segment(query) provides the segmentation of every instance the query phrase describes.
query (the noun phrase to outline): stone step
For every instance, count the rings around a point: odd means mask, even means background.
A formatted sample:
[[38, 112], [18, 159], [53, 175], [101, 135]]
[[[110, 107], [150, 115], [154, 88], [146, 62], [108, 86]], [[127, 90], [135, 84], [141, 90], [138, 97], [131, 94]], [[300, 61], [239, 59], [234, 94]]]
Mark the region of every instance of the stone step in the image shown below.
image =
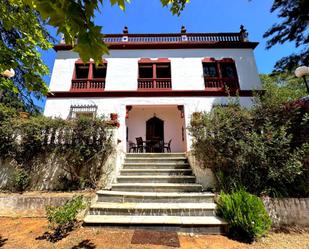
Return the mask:
[[183, 157], [163, 157], [159, 158], [157, 157], [153, 158], [149, 157], [128, 157], [130, 158], [125, 158], [125, 163], [183, 163], [187, 162], [187, 158]]
[[112, 202], [116, 203], [129, 202], [134, 202], [149, 203], [147, 202], [156, 203], [201, 203], [199, 202], [208, 203], [212, 203], [215, 195], [212, 193], [206, 192], [186, 193], [164, 192], [159, 193], [149, 192], [137, 192], [117, 191], [113, 191], [101, 190], [97, 191], [98, 201], [101, 202]]
[[84, 220], [84, 224], [89, 225], [109, 226], [127, 228], [147, 228], [163, 230], [168, 230], [184, 232], [193, 232], [211, 234], [220, 234], [225, 233], [227, 225], [225, 221], [215, 216], [215, 211], [214, 194], [203, 192], [202, 185], [195, 183], [195, 177], [184, 153], [132, 153], [127, 155], [125, 162], [116, 183], [112, 185], [112, 191], [103, 190], [97, 192], [97, 202], [91, 206]]
[[147, 176], [138, 176], [134, 175], [136, 176], [118, 176], [117, 178], [117, 182], [120, 183], [195, 183], [196, 180], [195, 176], [159, 176], [155, 175]]
[[124, 176], [139, 175], [192, 175], [192, 170], [190, 169], [123, 169], [120, 171], [120, 175]]
[[200, 184], [190, 183], [185, 184], [177, 183], [117, 183], [112, 185], [112, 189], [116, 191], [123, 191], [144, 192], [200, 192], [202, 191], [202, 187]]
[[97, 202], [90, 207], [89, 214], [92, 215], [125, 215], [148, 216], [211, 216], [215, 215], [215, 211], [216, 205], [213, 203], [115, 203]]
[[190, 165], [187, 163], [124, 163], [123, 165], [123, 169], [190, 169]]
[[223, 220], [215, 216], [193, 216], [195, 217], [187, 216], [136, 216], [128, 215], [124, 216], [120, 215], [87, 215], [84, 220], [84, 224], [87, 225], [112, 226], [127, 228], [147, 228], [163, 230], [169, 230], [181, 232], [190, 232], [208, 234], [222, 234], [226, 232], [227, 223]]
[[163, 158], [170, 157], [181, 157], [185, 158], [186, 157], [185, 153], [127, 153], [126, 156], [126, 158], [132, 158], [130, 157], [137, 158], [135, 157], [148, 158], [158, 158], [165, 157]]

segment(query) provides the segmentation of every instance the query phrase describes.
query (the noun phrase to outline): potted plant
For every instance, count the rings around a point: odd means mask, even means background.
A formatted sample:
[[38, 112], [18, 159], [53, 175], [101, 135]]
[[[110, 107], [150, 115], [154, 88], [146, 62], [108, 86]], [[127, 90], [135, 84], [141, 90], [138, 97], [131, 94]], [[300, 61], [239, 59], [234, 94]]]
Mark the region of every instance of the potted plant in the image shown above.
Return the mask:
[[202, 122], [202, 113], [200, 112], [194, 112], [192, 113], [191, 124], [193, 126], [197, 126], [201, 124]]
[[110, 120], [106, 121], [107, 124], [111, 126], [119, 128], [120, 126], [120, 124], [118, 120]]
[[117, 120], [118, 118], [118, 114], [116, 113], [111, 113], [110, 115], [110, 119], [113, 120]]

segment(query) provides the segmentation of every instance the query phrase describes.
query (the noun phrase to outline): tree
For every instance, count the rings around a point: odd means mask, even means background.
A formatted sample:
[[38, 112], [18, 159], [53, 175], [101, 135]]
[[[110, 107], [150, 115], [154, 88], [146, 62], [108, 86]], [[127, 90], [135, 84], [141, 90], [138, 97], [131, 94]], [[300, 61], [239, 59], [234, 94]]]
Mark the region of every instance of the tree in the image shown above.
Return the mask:
[[34, 109], [33, 97], [39, 98], [47, 94], [48, 88], [42, 78], [45, 75], [49, 72], [47, 67], [43, 62], [38, 48], [46, 50], [53, 46], [48, 40], [51, 38], [45, 29], [42, 21], [38, 13], [23, 4], [22, 0], [16, 0], [12, 1], [4, 0], [0, 6], [0, 55], [0, 73], [8, 69], [13, 68], [16, 73], [12, 79], [8, 79], [4, 77], [0, 77], [0, 101], [13, 106], [30, 111]]
[[270, 38], [267, 42], [267, 47], [268, 49], [272, 47], [277, 44], [282, 44], [288, 41], [295, 42], [296, 47], [301, 49], [301, 51], [282, 58], [275, 65], [275, 71], [286, 71], [284, 70], [292, 71], [298, 65], [308, 65], [309, 63], [309, 0], [274, 0], [271, 10], [271, 12], [278, 11], [278, 17], [284, 20], [280, 23], [275, 24], [264, 34], [264, 38]]
[[[0, 73], [8, 69], [13, 68], [16, 73], [13, 79], [7, 79], [0, 74], [0, 101], [20, 109], [25, 109], [32, 112], [35, 108], [33, 98], [40, 98], [48, 93], [48, 88], [42, 78], [49, 73], [47, 66], [43, 63], [39, 49], [46, 50], [53, 46], [49, 41], [54, 41], [45, 28], [45, 24], [49, 24], [57, 28], [58, 33], [63, 33], [67, 44], [72, 44], [74, 47], [74, 51], [78, 52], [81, 58], [86, 61], [92, 58], [97, 61], [100, 61], [103, 55], [108, 53], [107, 45], [102, 41], [104, 36], [101, 32], [101, 27], [94, 24], [94, 11], [99, 11], [99, 4], [103, 4], [103, 0], [3, 0], [0, 7]], [[160, 0], [163, 6], [170, 6], [171, 13], [179, 15], [189, 0]], [[112, 5], [117, 4], [120, 8], [124, 10], [126, 5], [131, 0], [109, 0]]]
[[[87, 61], [91, 58], [98, 62], [99, 62], [104, 54], [108, 54], [108, 49], [106, 45], [103, 41], [104, 36], [101, 31], [102, 27], [94, 24], [94, 11], [100, 11], [100, 7], [99, 5], [103, 3], [103, 0], [52, 0], [54, 1], [46, 0], [22, 0], [28, 5], [39, 12], [44, 20], [47, 20], [47, 23], [57, 28], [58, 33], [64, 34], [66, 44], [70, 44], [74, 47], [73, 50], [79, 53], [82, 60]], [[160, 0], [163, 6], [170, 6], [171, 13], [179, 15], [189, 0]], [[130, 0], [109, 0], [112, 5], [118, 5], [123, 10], [125, 10], [126, 4], [130, 2]]]
[[[86, 61], [92, 58], [96, 61], [99, 61], [103, 55], [108, 53], [107, 45], [102, 42], [104, 36], [101, 32], [102, 27], [94, 24], [94, 14], [95, 10], [100, 11], [100, 5], [104, 0], [57, 0], [53, 1], [45, 0], [22, 0], [27, 4], [40, 12], [44, 20], [48, 20], [48, 23], [58, 29], [58, 33], [63, 33], [66, 43], [70, 44], [74, 47], [74, 51], [78, 52], [81, 58]], [[308, 27], [309, 21], [308, 17], [309, 9], [309, 0], [274, 0], [271, 10], [270, 12], [279, 11], [278, 16], [284, 19], [282, 23], [273, 25], [264, 35], [264, 38], [270, 38], [267, 43], [267, 49], [277, 44], [281, 44], [287, 41], [295, 41], [297, 47], [304, 47], [299, 53], [294, 53], [289, 56], [283, 58], [276, 63], [275, 68], [278, 71], [290, 70], [294, 69], [296, 65], [304, 64], [308, 64], [309, 60], [309, 44]], [[163, 6], [170, 6], [171, 13], [179, 15], [189, 0], [160, 0]], [[126, 6], [131, 0], [109, 0], [112, 5], [117, 5], [124, 11]]]
[[290, 101], [296, 100], [306, 95], [306, 89], [302, 79], [296, 78], [292, 75], [287, 73], [277, 74], [269, 75], [265, 74], [260, 76], [262, 83], [263, 88], [266, 92], [260, 97], [263, 103], [269, 106], [279, 106]]

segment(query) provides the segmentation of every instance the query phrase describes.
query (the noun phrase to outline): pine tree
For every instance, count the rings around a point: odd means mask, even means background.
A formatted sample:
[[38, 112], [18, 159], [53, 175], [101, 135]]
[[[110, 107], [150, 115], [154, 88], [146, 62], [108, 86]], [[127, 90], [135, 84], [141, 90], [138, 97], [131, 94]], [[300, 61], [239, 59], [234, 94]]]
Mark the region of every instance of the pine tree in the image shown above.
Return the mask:
[[284, 20], [280, 23], [276, 23], [264, 34], [264, 38], [270, 38], [267, 43], [267, 47], [268, 49], [278, 44], [282, 44], [286, 42], [295, 42], [296, 48], [301, 48], [300, 52], [296, 53], [292, 53], [291, 55], [284, 57], [277, 61], [275, 65], [275, 71], [291, 71], [300, 65], [309, 65], [309, 0], [274, 0], [271, 10], [271, 12], [278, 11], [278, 17]]

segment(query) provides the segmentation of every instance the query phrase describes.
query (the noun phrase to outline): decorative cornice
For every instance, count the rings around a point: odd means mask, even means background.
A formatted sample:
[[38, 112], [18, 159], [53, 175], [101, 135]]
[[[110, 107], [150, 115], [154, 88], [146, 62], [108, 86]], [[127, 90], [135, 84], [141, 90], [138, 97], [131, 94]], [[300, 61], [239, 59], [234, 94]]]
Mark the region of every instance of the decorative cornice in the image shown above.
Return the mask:
[[54, 50], [58, 52], [59, 51], [63, 51], [72, 50], [73, 48], [73, 46], [72, 45], [62, 44], [58, 44], [53, 46]]
[[[219, 42], [209, 43], [205, 42], [195, 43], [188, 42], [184, 43], [134, 43], [120, 42], [111, 44], [107, 43], [109, 49], [114, 50], [118, 50], [125, 49], [129, 50], [136, 49], [188, 49], [199, 49], [203, 48], [208, 49], [215, 48], [230, 49], [234, 49], [241, 48], [245, 49], [247, 48], [252, 49], [256, 48], [259, 43], [257, 42]], [[62, 44], [54, 45], [54, 51], [62, 51], [71, 50], [73, 47], [70, 45]]]
[[[259, 44], [256, 42], [250, 42], [243, 37], [243, 32], [235, 33], [184, 33], [150, 34], [130, 34], [126, 32], [122, 34], [106, 34], [103, 40], [107, 45], [111, 49], [174, 49], [189, 48], [187, 49], [196, 48], [249, 48], [253, 49]], [[73, 47], [70, 45], [63, 44], [59, 44], [54, 46], [55, 51], [66, 50], [71, 50]]]
[[184, 90], [162, 91], [157, 91], [153, 90], [151, 91], [113, 91], [91, 92], [79, 92], [61, 91], [57, 91], [51, 92], [48, 96], [48, 98], [72, 98], [95, 97], [212, 97], [210, 96], [218, 97], [223, 96], [221, 97], [231, 96], [248, 97], [252, 97], [258, 94], [262, 94], [266, 91], [262, 90], [246, 90], [232, 91], [228, 94], [222, 91], [206, 90]]

